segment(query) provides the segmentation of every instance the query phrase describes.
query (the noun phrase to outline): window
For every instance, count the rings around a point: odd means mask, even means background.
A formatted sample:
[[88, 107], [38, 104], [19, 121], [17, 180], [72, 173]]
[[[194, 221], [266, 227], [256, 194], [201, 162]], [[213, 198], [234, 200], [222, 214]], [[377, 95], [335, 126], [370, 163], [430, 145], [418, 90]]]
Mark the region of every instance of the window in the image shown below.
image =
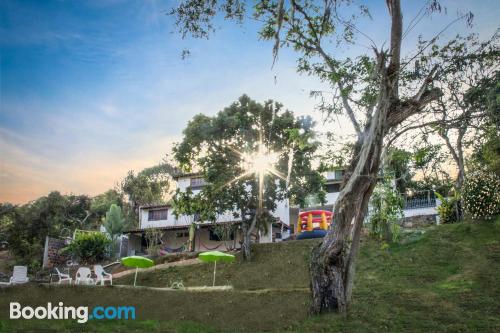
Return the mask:
[[336, 183], [338, 184], [326, 184], [326, 192], [329, 193], [333, 193], [340, 192], [340, 184]]
[[335, 170], [335, 178], [336, 180], [340, 180], [342, 179], [344, 174], [344, 170]]
[[177, 238], [182, 238], [189, 237], [189, 232], [177, 232], [176, 235]]
[[195, 178], [191, 178], [190, 181], [190, 187], [192, 190], [201, 189], [206, 184], [205, 180], [201, 177], [197, 177]]
[[148, 221], [154, 221], [163, 220], [167, 220], [168, 216], [168, 209], [164, 208], [165, 209], [157, 209], [149, 210], [148, 213]]

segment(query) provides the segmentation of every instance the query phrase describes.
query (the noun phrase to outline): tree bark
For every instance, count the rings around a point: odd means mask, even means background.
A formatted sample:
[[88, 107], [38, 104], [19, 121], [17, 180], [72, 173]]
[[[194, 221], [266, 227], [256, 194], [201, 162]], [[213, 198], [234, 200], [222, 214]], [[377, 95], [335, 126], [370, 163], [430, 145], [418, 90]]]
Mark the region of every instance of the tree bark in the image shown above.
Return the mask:
[[248, 228], [246, 224], [247, 223], [243, 223], [242, 228], [243, 239], [242, 246], [243, 259], [247, 261], [251, 261], [251, 235], [248, 231]]
[[243, 257], [245, 261], [250, 261], [251, 259], [251, 236], [255, 228], [257, 220], [257, 215], [255, 214], [249, 226], [249, 221], [243, 218], [242, 228], [243, 240], [242, 245], [242, 249]]
[[361, 229], [368, 203], [376, 182], [385, 131], [385, 122], [388, 110], [389, 103], [381, 103], [375, 113], [371, 124], [366, 132], [361, 149], [358, 155], [353, 158], [358, 160], [350, 165], [356, 165], [339, 196], [334, 209], [334, 223], [321, 244], [314, 248], [311, 257], [310, 265], [312, 300], [311, 312], [315, 314], [334, 311], [344, 312], [348, 310], [352, 288], [354, 272], [354, 263], [358, 251]]

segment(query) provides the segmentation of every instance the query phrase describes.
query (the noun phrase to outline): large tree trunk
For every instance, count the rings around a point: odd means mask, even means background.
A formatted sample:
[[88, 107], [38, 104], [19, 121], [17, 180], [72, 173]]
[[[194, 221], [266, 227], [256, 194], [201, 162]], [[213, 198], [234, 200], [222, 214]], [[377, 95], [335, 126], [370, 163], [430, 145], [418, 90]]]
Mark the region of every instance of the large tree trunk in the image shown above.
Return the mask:
[[376, 183], [384, 137], [386, 129], [386, 121], [389, 103], [380, 100], [379, 107], [376, 111], [371, 123], [367, 128], [361, 149], [355, 157], [354, 169], [340, 194], [334, 209], [334, 223], [322, 243], [313, 249], [310, 267], [312, 299], [311, 313], [318, 313], [334, 311], [345, 312], [348, 307], [351, 295], [354, 272], [354, 263], [358, 251], [361, 229], [368, 203]]
[[242, 228], [242, 235], [243, 239], [242, 246], [242, 251], [244, 260], [249, 261], [251, 260], [251, 235], [248, 231], [248, 227], [247, 223], [243, 223]]
[[249, 261], [251, 260], [251, 237], [256, 225], [257, 221], [257, 215], [255, 214], [252, 219], [250, 224], [250, 221], [244, 219], [242, 225], [242, 234], [243, 238], [242, 247], [242, 251], [244, 260]]

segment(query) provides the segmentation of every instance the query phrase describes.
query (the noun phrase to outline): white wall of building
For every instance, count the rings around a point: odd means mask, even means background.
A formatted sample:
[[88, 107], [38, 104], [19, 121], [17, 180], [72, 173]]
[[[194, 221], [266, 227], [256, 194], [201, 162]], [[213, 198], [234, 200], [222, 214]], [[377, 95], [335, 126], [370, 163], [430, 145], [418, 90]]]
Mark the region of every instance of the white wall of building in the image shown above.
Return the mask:
[[[193, 216], [182, 215], [176, 218], [172, 207], [168, 207], [167, 219], [163, 220], [159, 220], [149, 221], [149, 211], [153, 209], [158, 209], [158, 207], [147, 208], [149, 207], [140, 208], [139, 216], [140, 220], [140, 229], [161, 227], [184, 226], [189, 226], [193, 220]], [[277, 207], [272, 213], [273, 216], [277, 218], [282, 222], [290, 226], [289, 215], [289, 204], [288, 199], [277, 202]], [[241, 217], [234, 217], [233, 212], [229, 211], [225, 213], [217, 216], [217, 222], [222, 222], [241, 221]], [[190, 178], [179, 178], [177, 181], [177, 186], [181, 191], [185, 191], [190, 185]], [[201, 189], [197, 189], [192, 192], [197, 194]], [[211, 221], [205, 221], [202, 223], [211, 223]]]
[[437, 207], [426, 207], [424, 208], [408, 209], [404, 210], [404, 216], [407, 217], [419, 216], [430, 215], [436, 215], [438, 214], [437, 209]]
[[326, 204], [329, 205], [334, 205], [337, 200], [340, 192], [334, 192], [332, 193], [326, 193]]

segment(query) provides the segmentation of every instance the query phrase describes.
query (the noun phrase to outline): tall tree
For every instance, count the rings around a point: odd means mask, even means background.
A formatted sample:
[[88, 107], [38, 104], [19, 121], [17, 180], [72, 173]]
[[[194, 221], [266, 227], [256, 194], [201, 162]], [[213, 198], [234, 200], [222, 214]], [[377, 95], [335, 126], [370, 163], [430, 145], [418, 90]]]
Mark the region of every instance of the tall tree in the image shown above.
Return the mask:
[[458, 38], [449, 43], [447, 47], [436, 51], [436, 57], [447, 61], [447, 66], [441, 73], [435, 84], [441, 88], [444, 93], [438, 100], [431, 104], [431, 108], [437, 118], [433, 127], [446, 144], [450, 154], [457, 167], [458, 172], [454, 188], [460, 193], [466, 175], [465, 160], [465, 149], [472, 146], [474, 137], [484, 128], [485, 123], [491, 123], [491, 111], [487, 106], [488, 90], [477, 88], [495, 80], [499, 68], [498, 61], [500, 57], [500, 36], [498, 32], [489, 40], [481, 43], [476, 35], [472, 35], [465, 38]]
[[[351, 160], [345, 176], [340, 194], [334, 208], [335, 222], [321, 243], [313, 251], [310, 263], [312, 297], [311, 312], [316, 313], [335, 310], [343, 312], [347, 310], [351, 297], [355, 260], [358, 250], [362, 223], [366, 213], [369, 200], [375, 186], [386, 135], [394, 130], [405, 120], [422, 112], [428, 104], [443, 94], [432, 84], [443, 65], [433, 58], [428, 46], [436, 45], [437, 36], [428, 41], [414, 54], [402, 57], [402, 37], [410, 32], [425, 15], [442, 9], [437, 0], [429, 1], [409, 24], [405, 32], [400, 0], [386, 0], [387, 9], [388, 45], [379, 47], [369, 36], [358, 28], [357, 19], [370, 18], [368, 8], [362, 5], [357, 8], [353, 1], [329, 0], [322, 1], [304, 0], [260, 0], [254, 7], [253, 17], [263, 23], [259, 37], [274, 41], [273, 53], [275, 60], [281, 47], [292, 47], [298, 54], [298, 71], [318, 77], [329, 84], [333, 92], [333, 102], [323, 107], [325, 111], [345, 114], [352, 123], [356, 136]], [[207, 38], [213, 29], [212, 18], [222, 11], [225, 18], [241, 21], [245, 16], [245, 2], [229, 0], [185, 0], [172, 10], [182, 34]], [[363, 38], [371, 44], [368, 49], [357, 56], [340, 58], [339, 48], [356, 42], [357, 38]], [[426, 66], [417, 68], [416, 62], [423, 57], [432, 57]], [[469, 23], [473, 15], [467, 14], [463, 16]], [[347, 18], [342, 13], [350, 13]]]
[[183, 140], [174, 149], [175, 157], [182, 169], [186, 171], [200, 171], [207, 183], [202, 190], [203, 203], [198, 199], [196, 205], [185, 203], [186, 196], [177, 195], [175, 202], [191, 214], [202, 204], [199, 213], [202, 218], [216, 220], [217, 215], [232, 212], [242, 219], [243, 247], [245, 258], [250, 259], [251, 253], [251, 236], [257, 230], [262, 229], [273, 219], [270, 213], [275, 210], [277, 201], [288, 198], [293, 202], [303, 206], [308, 193], [321, 193], [322, 177], [318, 172], [312, 170], [311, 162], [318, 145], [314, 140], [313, 123], [310, 118], [295, 118], [291, 111], [285, 111], [281, 104], [270, 101], [260, 104], [243, 95], [239, 100], [212, 117], [200, 114], [194, 117], [183, 132]]
[[500, 175], [500, 84], [500, 71], [496, 70], [495, 75], [491, 78], [486, 79], [482, 81], [476, 86], [472, 88], [467, 92], [466, 99], [469, 104], [475, 108], [484, 110], [484, 113], [488, 115], [487, 119], [481, 127], [481, 130], [476, 138], [474, 146], [474, 152], [472, 157], [472, 161], [485, 166], [491, 171]]
[[144, 169], [136, 174], [131, 170], [122, 181], [120, 189], [127, 196], [130, 207], [127, 211], [129, 220], [136, 221], [139, 208], [142, 205], [156, 203], [164, 203], [166, 200], [169, 193], [171, 181], [171, 176], [177, 172], [177, 169], [171, 165], [168, 161], [164, 161], [158, 165]]
[[113, 189], [107, 191], [92, 198], [90, 209], [91, 213], [94, 214], [96, 220], [101, 223], [104, 218], [106, 214], [110, 208], [113, 203], [119, 206], [123, 206], [123, 196], [124, 195]]

